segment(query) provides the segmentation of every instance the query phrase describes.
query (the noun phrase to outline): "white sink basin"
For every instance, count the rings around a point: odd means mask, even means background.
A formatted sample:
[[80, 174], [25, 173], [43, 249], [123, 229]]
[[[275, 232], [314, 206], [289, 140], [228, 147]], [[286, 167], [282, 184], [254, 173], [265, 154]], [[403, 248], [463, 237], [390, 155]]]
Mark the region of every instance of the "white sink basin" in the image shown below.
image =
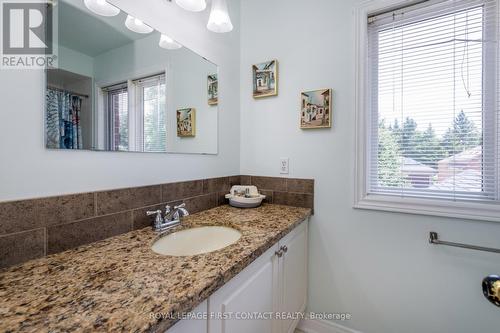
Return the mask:
[[241, 237], [241, 233], [237, 230], [228, 227], [214, 226], [209, 226], [205, 227], [200, 227], [182, 230], [181, 231], [170, 234], [159, 239], [152, 245], [152, 250], [158, 254], [174, 256], [188, 256], [206, 253], [218, 250], [226, 247], [238, 241]]

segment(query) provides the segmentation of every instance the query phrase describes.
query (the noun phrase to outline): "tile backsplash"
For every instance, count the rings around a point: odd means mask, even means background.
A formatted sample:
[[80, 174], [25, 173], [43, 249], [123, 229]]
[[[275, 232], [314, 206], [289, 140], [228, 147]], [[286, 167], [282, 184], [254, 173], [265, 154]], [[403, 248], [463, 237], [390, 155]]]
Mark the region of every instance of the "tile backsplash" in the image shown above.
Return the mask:
[[153, 221], [144, 213], [149, 210], [163, 209], [165, 205], [185, 202], [190, 212], [194, 213], [209, 209], [226, 203], [224, 196], [234, 184], [255, 185], [267, 196], [266, 202], [270, 203], [313, 208], [314, 196], [314, 180], [237, 175], [232, 176], [112, 190], [7, 202], [0, 202], [0, 268], [9, 266], [29, 260], [64, 251], [79, 246], [138, 229], [150, 226]]
[[253, 176], [241, 175], [241, 181], [242, 185], [256, 185], [260, 192], [267, 196], [266, 202], [276, 204], [310, 208], [314, 208], [314, 179], [305, 179], [285, 178], [271, 177]]

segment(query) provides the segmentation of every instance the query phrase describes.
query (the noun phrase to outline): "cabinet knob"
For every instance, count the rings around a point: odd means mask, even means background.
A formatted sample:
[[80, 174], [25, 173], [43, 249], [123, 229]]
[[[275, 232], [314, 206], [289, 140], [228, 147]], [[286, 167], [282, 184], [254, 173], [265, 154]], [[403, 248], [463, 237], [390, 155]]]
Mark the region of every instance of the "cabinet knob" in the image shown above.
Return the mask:
[[280, 259], [283, 255], [283, 252], [280, 248], [280, 250], [275, 252], [275, 255], [279, 257]]
[[484, 296], [492, 303], [500, 307], [500, 276], [496, 275], [490, 275], [483, 280], [482, 285]]
[[287, 253], [288, 249], [286, 245], [285, 245], [281, 247], [281, 250], [285, 253]]

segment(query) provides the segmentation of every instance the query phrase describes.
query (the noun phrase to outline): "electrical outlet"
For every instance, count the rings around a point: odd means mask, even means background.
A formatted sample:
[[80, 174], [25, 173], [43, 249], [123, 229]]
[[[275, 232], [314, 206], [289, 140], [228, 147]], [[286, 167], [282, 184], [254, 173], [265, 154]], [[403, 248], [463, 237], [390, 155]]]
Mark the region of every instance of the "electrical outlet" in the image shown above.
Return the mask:
[[280, 161], [280, 174], [288, 174], [289, 172], [289, 158], [281, 158]]

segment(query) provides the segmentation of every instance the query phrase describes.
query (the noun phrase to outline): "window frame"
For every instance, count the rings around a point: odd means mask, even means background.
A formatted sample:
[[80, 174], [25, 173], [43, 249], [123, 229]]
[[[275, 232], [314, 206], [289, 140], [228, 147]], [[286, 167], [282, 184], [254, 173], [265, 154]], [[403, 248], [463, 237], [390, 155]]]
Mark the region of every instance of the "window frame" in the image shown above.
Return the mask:
[[[115, 143], [114, 138], [115, 134], [114, 117], [115, 111], [113, 107], [112, 97], [116, 94], [125, 93], [127, 94], [127, 127], [131, 128], [130, 127], [130, 111], [129, 94], [126, 81], [115, 85], [103, 88], [105, 101], [106, 119], [107, 134], [106, 138], [107, 142], [107, 146], [110, 151], [129, 151], [127, 150], [122, 150], [115, 147]], [[130, 147], [130, 132], [127, 139], [128, 150]]]
[[[164, 84], [166, 89], [166, 73], [162, 71], [162, 73], [151, 75], [146, 76], [132, 81], [132, 89], [134, 90], [135, 98], [134, 108], [136, 116], [136, 124], [137, 128], [136, 133], [137, 134], [136, 141], [137, 147], [140, 147], [140, 152], [155, 153], [163, 153], [167, 152], [168, 148], [166, 145], [167, 139], [165, 135], [165, 151], [153, 151], [145, 150], [144, 125], [144, 88], [149, 87], [160, 84]], [[167, 104], [166, 91], [165, 92], [165, 98], [163, 101], [165, 109], [165, 117], [167, 113]], [[165, 132], [167, 133], [168, 128], [167, 123], [167, 119], [165, 118]]]
[[[395, 8], [413, 5], [416, 1], [404, 0], [375, 0], [365, 2], [355, 9], [355, 57], [356, 61], [355, 76], [355, 165], [354, 190], [354, 200], [353, 207], [357, 209], [365, 209], [414, 214], [481, 220], [500, 222], [500, 201], [494, 201], [490, 203], [483, 202], [457, 201], [408, 197], [369, 193], [369, 180], [370, 160], [373, 153], [370, 148], [371, 134], [370, 130], [373, 113], [368, 102], [372, 98], [371, 80], [369, 68], [370, 56], [368, 46], [368, 17], [375, 13], [388, 11]], [[496, 171], [497, 178], [495, 183], [497, 199], [499, 195], [499, 167], [497, 164]], [[499, 78], [497, 65], [495, 69], [497, 90], [494, 94], [497, 106]], [[496, 36], [498, 40], [499, 1], [497, 0], [496, 17], [497, 23]], [[497, 64], [499, 58], [497, 46], [494, 52]], [[496, 150], [496, 161], [500, 157], [500, 151]], [[500, 140], [498, 132], [494, 139]], [[500, 143], [496, 142], [498, 148]]]

